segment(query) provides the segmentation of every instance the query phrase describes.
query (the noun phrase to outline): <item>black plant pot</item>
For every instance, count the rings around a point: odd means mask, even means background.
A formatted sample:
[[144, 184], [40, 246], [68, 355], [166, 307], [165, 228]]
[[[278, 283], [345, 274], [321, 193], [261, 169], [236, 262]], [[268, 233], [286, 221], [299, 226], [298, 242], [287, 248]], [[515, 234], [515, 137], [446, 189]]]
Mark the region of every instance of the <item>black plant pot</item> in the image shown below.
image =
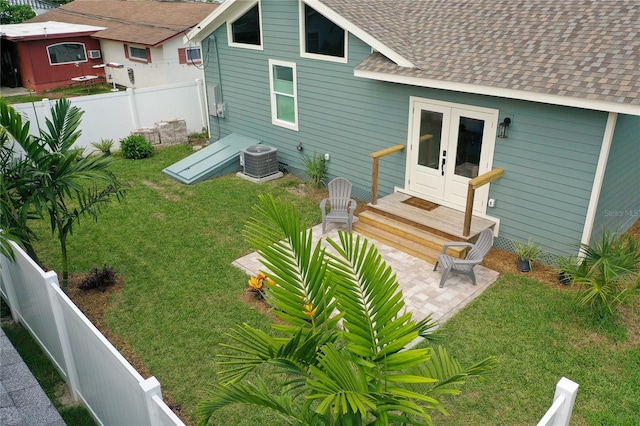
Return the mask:
[[566, 285], [570, 285], [572, 281], [569, 275], [567, 275], [564, 271], [560, 271], [558, 275], [558, 280], [561, 284]]
[[103, 153], [104, 158], [105, 157], [109, 157], [111, 155], [111, 151], [109, 150], [105, 151]]
[[528, 260], [524, 260], [520, 258], [518, 258], [518, 260], [517, 267], [520, 272], [528, 272], [531, 270], [531, 266], [529, 261]]

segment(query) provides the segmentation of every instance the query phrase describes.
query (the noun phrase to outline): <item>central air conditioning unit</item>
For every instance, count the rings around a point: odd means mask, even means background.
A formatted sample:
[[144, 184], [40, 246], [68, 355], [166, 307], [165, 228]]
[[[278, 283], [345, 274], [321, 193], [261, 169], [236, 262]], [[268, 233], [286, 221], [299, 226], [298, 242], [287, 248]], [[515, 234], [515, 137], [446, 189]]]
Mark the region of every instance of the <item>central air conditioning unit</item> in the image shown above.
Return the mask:
[[258, 144], [241, 150], [240, 155], [240, 161], [243, 168], [243, 173], [248, 176], [255, 178], [263, 178], [278, 173], [279, 169], [278, 162], [276, 157], [277, 153], [277, 148], [276, 148]]

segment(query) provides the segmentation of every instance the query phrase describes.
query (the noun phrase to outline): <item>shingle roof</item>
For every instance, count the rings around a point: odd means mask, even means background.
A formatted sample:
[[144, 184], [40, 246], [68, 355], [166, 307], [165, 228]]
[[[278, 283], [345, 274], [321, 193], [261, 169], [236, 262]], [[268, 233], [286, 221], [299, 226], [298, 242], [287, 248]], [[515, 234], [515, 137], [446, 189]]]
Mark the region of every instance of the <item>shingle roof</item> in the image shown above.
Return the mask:
[[357, 67], [355, 71], [361, 71], [479, 86], [637, 106], [640, 115], [640, 0], [370, 0], [364, 1], [318, 0], [347, 20], [410, 61], [415, 67], [400, 67], [380, 54], [373, 54]]
[[101, 26], [108, 28], [98, 32], [92, 36], [99, 38], [151, 46], [157, 46], [193, 27], [218, 7], [218, 3], [139, 1], [109, 0], [76, 0], [34, 18], [26, 22], [35, 22], [54, 21], [70, 23]]

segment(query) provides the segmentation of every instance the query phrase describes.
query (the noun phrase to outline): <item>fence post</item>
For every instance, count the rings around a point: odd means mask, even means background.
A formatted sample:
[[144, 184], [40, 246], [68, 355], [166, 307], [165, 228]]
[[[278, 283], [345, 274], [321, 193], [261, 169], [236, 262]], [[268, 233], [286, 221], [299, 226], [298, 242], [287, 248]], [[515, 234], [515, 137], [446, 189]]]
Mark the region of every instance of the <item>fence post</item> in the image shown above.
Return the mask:
[[563, 376], [556, 386], [556, 391], [553, 399], [555, 400], [563, 395], [565, 402], [557, 413], [555, 425], [569, 426], [570, 421], [579, 385], [576, 383], [564, 377]]
[[195, 80], [196, 85], [196, 89], [198, 97], [198, 101], [202, 124], [202, 128], [206, 128], [208, 132], [210, 132], [209, 127], [209, 123], [207, 113], [207, 104], [206, 106], [207, 98], [205, 84], [204, 80], [200, 79]]
[[132, 121], [134, 131], [135, 130], [140, 128], [139, 123], [137, 107], [135, 99], [135, 93], [133, 88], [127, 88], [126, 91], [128, 96]]
[[59, 298], [55, 291], [62, 291], [59, 286], [57, 274], [54, 270], [45, 273], [46, 286], [55, 324], [57, 331], [64, 359], [64, 364], [66, 380], [71, 394], [76, 402], [80, 396], [80, 387], [74, 358], [68, 334], [63, 312], [59, 302]]
[[159, 420], [157, 417], [156, 411], [154, 407], [153, 397], [158, 396], [161, 400], [162, 396], [161, 391], [161, 387], [159, 381], [153, 376], [139, 383], [144, 393], [144, 397], [145, 403], [147, 410], [149, 422], [148, 424], [151, 425], [158, 424]]

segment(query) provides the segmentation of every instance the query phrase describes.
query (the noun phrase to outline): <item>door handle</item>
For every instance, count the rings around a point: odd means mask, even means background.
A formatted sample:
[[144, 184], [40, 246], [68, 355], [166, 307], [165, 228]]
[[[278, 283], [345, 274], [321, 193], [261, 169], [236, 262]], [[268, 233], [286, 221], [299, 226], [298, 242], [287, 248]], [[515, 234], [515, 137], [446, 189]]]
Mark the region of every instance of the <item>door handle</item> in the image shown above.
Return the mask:
[[445, 174], [445, 170], [444, 168], [446, 161], [446, 159], [444, 158], [442, 158], [441, 171], [442, 176], [446, 175]]

